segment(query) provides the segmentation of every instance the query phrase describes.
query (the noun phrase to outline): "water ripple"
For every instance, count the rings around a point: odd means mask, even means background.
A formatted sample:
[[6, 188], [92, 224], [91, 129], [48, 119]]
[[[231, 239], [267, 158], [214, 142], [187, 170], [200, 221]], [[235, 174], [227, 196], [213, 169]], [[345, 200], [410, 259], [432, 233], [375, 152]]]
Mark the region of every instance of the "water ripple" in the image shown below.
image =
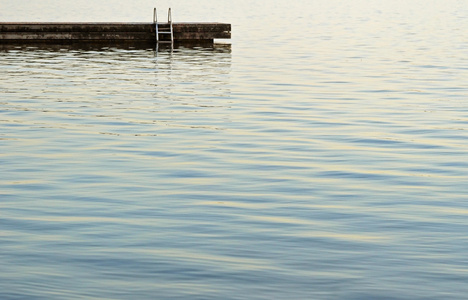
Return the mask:
[[[193, 5], [177, 4], [178, 19], [190, 21], [195, 17], [233, 22], [232, 45], [219, 44], [212, 48], [181, 47], [156, 53], [151, 49], [2, 46], [0, 53], [0, 208], [0, 253], [1, 259], [0, 298], [5, 299], [313, 299], [465, 299], [467, 292], [467, 168], [467, 63], [465, 52], [467, 42], [461, 30], [467, 26], [466, 8], [457, 0], [446, 4], [411, 2], [276, 1], [267, 5], [265, 1], [212, 2], [200, 1]], [[33, 7], [58, 21], [97, 17], [96, 12], [111, 19], [124, 10], [129, 20], [144, 18], [138, 7], [123, 2], [118, 11], [108, 4], [87, 11], [60, 9], [50, 0], [25, 6], [22, 0], [5, 4], [0, 18], [15, 19], [28, 9], [27, 20], [43, 19]]]

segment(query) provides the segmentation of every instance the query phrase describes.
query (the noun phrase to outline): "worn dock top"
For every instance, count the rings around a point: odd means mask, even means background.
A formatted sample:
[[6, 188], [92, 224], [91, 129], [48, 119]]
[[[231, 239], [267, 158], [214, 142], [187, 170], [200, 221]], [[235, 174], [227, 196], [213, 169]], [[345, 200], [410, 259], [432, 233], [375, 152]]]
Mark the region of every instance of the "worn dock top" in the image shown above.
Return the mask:
[[[58, 43], [65, 42], [110, 42], [114, 41], [141, 42], [154, 43], [155, 39], [155, 23], [132, 23], [110, 22], [97, 22], [93, 23], [75, 22], [62, 23], [54, 22], [0, 22], [0, 43], [35, 42], [45, 43], [46, 42]], [[174, 42], [213, 42], [214, 39], [227, 39], [231, 38], [231, 24], [223, 23], [205, 23], [183, 22], [172, 22], [173, 28]], [[169, 23], [158, 23], [160, 27]]]

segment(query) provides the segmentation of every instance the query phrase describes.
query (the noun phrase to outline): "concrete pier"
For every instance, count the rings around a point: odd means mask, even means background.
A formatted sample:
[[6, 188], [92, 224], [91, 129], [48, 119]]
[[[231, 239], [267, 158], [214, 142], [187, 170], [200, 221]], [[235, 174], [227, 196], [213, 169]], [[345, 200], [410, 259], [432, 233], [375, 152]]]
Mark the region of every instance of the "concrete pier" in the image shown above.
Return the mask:
[[[156, 40], [155, 23], [32, 23], [0, 22], [0, 44], [25, 43], [84, 43], [88, 42], [97, 43], [107, 43], [111, 46], [113, 42], [144, 43], [155, 43]], [[215, 39], [231, 39], [231, 24], [221, 23], [174, 23], [173, 24], [174, 43], [213, 43]], [[157, 23], [161, 26], [167, 25], [169, 23]]]

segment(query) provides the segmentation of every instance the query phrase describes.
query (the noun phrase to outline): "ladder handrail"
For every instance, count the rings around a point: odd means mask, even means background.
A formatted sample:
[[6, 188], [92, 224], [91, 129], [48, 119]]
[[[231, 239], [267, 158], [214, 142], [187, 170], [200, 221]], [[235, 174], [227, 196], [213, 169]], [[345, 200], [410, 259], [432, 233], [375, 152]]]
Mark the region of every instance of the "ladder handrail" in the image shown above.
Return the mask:
[[175, 43], [174, 42], [173, 31], [172, 19], [171, 8], [169, 8], [168, 11], [168, 21], [170, 28], [170, 34], [171, 44]]
[[155, 31], [156, 43], [159, 43], [159, 31], [157, 19], [157, 11], [156, 7], [154, 7], [153, 18], [153, 22], [155, 26]]

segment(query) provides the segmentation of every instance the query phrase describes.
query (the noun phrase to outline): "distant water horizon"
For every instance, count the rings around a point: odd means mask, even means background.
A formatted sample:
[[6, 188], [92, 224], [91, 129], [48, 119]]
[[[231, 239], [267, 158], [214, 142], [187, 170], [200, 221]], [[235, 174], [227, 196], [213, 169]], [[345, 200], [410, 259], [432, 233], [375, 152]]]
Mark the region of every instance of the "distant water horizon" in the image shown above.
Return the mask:
[[[468, 149], [468, 71], [467, 48], [468, 8], [463, 1], [273, 1], [167, 1], [157, 1], [161, 15], [171, 6], [174, 21], [224, 22], [232, 24], [232, 40], [219, 40], [213, 47], [141, 48], [109, 46], [104, 48], [12, 46], [0, 48], [0, 299], [304, 299], [453, 299], [465, 299], [468, 292], [468, 239]], [[100, 22], [152, 22], [153, 1], [0, 1], [0, 22]]]

